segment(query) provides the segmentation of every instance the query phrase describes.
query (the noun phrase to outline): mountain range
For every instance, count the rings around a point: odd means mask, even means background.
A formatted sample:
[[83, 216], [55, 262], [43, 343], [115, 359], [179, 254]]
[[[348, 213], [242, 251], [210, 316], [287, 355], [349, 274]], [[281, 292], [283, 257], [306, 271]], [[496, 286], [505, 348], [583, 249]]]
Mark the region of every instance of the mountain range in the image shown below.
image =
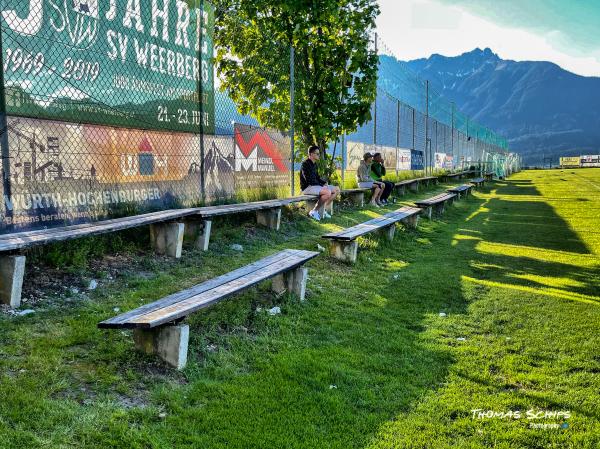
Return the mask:
[[458, 110], [468, 115], [474, 120], [508, 138], [510, 149], [523, 155], [524, 164], [541, 165], [544, 157], [552, 157], [557, 164], [559, 156], [587, 154], [600, 154], [600, 77], [583, 77], [567, 71], [553, 63], [545, 62], [503, 60], [490, 49], [478, 49], [453, 57], [435, 54], [427, 58], [401, 62], [390, 56], [381, 56], [379, 86], [412, 105], [419, 99], [411, 98], [401, 77], [406, 78], [407, 71], [413, 76], [429, 80], [432, 87], [449, 101], [454, 101]]

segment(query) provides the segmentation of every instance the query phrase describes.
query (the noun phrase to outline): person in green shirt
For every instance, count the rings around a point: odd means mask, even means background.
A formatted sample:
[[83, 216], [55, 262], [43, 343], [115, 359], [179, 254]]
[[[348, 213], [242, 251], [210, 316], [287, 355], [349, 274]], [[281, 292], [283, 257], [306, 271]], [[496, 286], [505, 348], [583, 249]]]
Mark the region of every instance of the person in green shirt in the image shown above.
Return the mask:
[[373, 156], [373, 162], [371, 165], [371, 170], [370, 175], [373, 180], [385, 184], [384, 190], [378, 200], [384, 204], [388, 203], [387, 199], [388, 199], [395, 185], [394, 182], [382, 180], [386, 173], [386, 170], [384, 165], [384, 161], [381, 153], [375, 153]]

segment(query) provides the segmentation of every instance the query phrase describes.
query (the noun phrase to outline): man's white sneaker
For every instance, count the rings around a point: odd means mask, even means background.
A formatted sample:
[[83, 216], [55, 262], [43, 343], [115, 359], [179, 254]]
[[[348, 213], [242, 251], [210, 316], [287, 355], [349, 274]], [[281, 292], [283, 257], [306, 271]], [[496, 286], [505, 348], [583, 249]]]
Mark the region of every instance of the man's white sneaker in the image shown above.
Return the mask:
[[309, 216], [315, 220], [320, 222], [321, 218], [317, 210], [312, 210], [309, 212]]
[[332, 216], [326, 211], [324, 211], [324, 213], [323, 218], [328, 219], [332, 218]]

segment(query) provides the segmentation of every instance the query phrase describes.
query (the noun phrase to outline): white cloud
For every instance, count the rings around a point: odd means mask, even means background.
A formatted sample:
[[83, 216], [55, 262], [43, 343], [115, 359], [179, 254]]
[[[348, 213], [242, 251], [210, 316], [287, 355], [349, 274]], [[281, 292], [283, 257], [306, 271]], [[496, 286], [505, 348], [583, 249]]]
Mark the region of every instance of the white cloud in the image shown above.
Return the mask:
[[482, 48], [489, 47], [502, 58], [520, 61], [527, 60], [554, 62], [569, 71], [586, 76], [600, 76], [600, 59], [597, 55], [582, 57], [572, 56], [553, 47], [546, 36], [519, 29], [499, 26], [494, 23], [471, 14], [460, 7], [444, 5], [431, 0], [378, 0], [382, 11], [377, 22], [378, 33], [392, 53], [400, 59], [405, 60], [427, 57], [434, 53], [453, 56], [472, 50], [477, 47]]

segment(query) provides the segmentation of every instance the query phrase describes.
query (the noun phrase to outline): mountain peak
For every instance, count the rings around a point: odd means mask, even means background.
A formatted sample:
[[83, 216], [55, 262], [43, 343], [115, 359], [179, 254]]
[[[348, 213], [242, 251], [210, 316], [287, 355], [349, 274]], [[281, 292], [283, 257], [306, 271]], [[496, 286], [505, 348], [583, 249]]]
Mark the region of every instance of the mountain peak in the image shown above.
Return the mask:
[[498, 55], [492, 51], [489, 47], [482, 49], [478, 47], [473, 50], [469, 52], [464, 53], [459, 56], [478, 56], [486, 58], [500, 59]]

